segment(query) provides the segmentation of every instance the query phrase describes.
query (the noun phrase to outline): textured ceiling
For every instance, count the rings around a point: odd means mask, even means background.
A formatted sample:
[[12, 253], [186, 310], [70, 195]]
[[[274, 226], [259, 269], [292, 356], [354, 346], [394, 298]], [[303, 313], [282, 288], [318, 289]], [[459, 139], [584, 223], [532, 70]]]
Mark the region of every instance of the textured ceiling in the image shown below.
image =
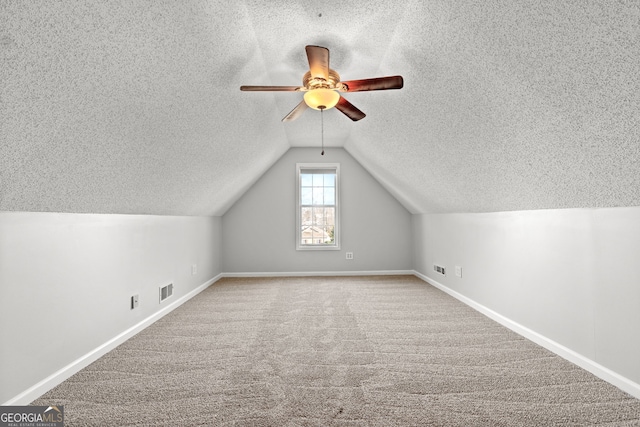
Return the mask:
[[324, 113], [326, 145], [344, 147], [412, 212], [478, 212], [527, 209], [640, 205], [640, 3], [636, 1], [434, 1], [430, 0], [346, 2], [262, 1], [129, 1], [113, 2], [0, 0], [0, 210], [191, 215], [222, 215], [288, 148], [320, 145], [320, 115], [311, 109], [293, 123], [279, 121], [301, 100], [301, 93], [239, 92], [240, 84], [298, 85], [307, 67], [304, 45], [312, 43], [330, 48], [331, 66], [346, 80], [400, 74], [406, 79], [403, 90], [346, 94], [368, 117], [353, 123], [335, 109]]

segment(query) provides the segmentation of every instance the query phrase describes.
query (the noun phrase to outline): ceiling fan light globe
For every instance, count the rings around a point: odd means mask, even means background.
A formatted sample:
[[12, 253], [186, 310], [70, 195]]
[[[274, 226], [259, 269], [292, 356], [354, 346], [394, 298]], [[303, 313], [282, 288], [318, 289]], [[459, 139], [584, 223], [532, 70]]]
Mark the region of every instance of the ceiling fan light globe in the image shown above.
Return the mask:
[[322, 88], [308, 90], [304, 95], [304, 100], [307, 105], [312, 108], [318, 110], [329, 109], [334, 107], [338, 102], [340, 98], [340, 94], [334, 90], [330, 89]]

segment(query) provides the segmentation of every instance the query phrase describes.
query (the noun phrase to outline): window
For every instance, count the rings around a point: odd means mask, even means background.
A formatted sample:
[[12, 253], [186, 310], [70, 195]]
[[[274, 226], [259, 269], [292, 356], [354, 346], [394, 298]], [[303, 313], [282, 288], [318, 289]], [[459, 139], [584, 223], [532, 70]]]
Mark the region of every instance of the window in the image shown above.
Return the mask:
[[338, 188], [339, 182], [339, 164], [321, 163], [323, 164], [297, 164], [297, 242], [296, 246], [298, 250], [313, 249], [340, 249], [339, 240], [339, 212], [338, 208], [339, 196]]

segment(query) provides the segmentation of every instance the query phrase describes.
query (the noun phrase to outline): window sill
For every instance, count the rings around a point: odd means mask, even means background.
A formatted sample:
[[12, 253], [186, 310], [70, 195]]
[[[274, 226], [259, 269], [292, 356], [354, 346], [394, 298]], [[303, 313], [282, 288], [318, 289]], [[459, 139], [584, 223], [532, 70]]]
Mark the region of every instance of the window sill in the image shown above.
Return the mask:
[[326, 245], [327, 246], [319, 245], [298, 245], [295, 250], [306, 251], [315, 251], [320, 250], [318, 251], [333, 250], [340, 250], [340, 249], [339, 245], [330, 245], [332, 246]]

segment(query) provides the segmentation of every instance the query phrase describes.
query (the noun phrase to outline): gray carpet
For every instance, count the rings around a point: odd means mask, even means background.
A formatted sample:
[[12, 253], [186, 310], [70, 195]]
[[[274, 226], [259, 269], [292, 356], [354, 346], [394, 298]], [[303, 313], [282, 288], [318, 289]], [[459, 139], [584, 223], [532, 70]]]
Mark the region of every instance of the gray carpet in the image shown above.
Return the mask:
[[305, 426], [583, 426], [587, 425], [640, 426], [640, 401], [514, 333], [413, 276], [349, 277], [223, 279], [32, 403], [38, 405], [65, 404], [66, 425], [122, 426], [126, 425]]

